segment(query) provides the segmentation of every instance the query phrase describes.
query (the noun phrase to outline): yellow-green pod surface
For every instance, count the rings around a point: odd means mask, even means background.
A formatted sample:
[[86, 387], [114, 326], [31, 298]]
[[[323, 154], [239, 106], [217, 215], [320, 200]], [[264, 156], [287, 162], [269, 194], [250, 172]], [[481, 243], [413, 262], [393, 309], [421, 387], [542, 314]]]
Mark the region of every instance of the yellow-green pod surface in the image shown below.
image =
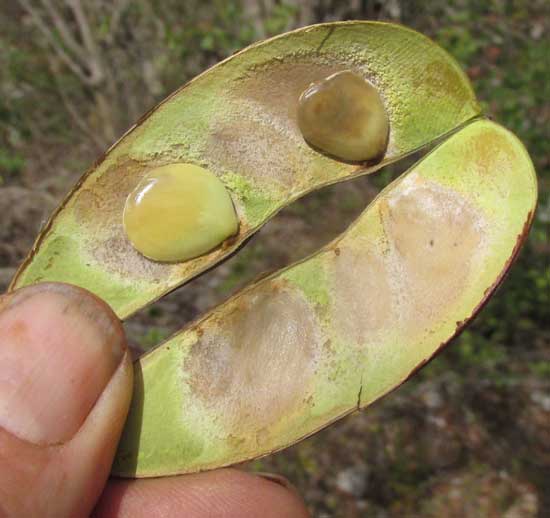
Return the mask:
[[[370, 22], [342, 22], [303, 28], [251, 46], [202, 74], [166, 100], [139, 122], [87, 173], [48, 223], [12, 284], [11, 289], [41, 281], [64, 281], [87, 288], [109, 303], [122, 319], [212, 266], [232, 252], [280, 208], [307, 192], [352, 176], [373, 171], [427, 144], [456, 128], [478, 114], [479, 108], [467, 79], [456, 63], [442, 49], [420, 34], [401, 26]], [[127, 196], [153, 168], [174, 163], [196, 164], [215, 174], [230, 192], [239, 220], [239, 234], [205, 255], [182, 263], [164, 264], [146, 258], [133, 248], [123, 229], [122, 214]], [[300, 133], [296, 119], [298, 99], [309, 84], [342, 70], [350, 70], [369, 81], [378, 89], [390, 122], [388, 147], [378, 163], [363, 166], [339, 162], [312, 149]]]
[[[537, 190], [533, 167], [524, 147], [509, 131], [485, 120], [474, 122], [455, 134], [385, 190], [343, 235], [313, 256], [255, 284], [139, 360], [136, 370], [134, 400], [114, 465], [114, 473], [127, 476], [152, 476], [199, 471], [239, 462], [283, 448], [356, 409], [364, 407], [402, 383], [455, 335], [492, 293], [515, 257], [532, 219]], [[352, 31], [366, 26], [343, 26]]]

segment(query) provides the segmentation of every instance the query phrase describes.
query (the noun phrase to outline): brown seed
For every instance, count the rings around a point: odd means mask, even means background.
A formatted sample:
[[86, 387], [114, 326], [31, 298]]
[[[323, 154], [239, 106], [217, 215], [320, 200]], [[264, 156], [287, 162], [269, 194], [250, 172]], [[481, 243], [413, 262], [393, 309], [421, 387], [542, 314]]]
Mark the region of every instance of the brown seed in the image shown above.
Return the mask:
[[309, 144], [330, 155], [346, 161], [369, 161], [381, 158], [387, 146], [389, 127], [389, 120], [381, 98], [376, 88], [370, 83], [351, 71], [342, 71], [334, 74], [318, 82], [312, 83], [300, 96], [298, 110], [298, 124], [305, 139]]

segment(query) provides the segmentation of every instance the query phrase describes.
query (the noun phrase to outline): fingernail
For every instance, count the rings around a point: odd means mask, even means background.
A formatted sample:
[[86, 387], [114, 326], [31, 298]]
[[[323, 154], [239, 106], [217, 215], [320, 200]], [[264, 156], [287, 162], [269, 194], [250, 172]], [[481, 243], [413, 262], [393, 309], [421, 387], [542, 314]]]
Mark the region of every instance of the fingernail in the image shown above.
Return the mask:
[[271, 482], [275, 483], [284, 487], [285, 488], [295, 492], [297, 491], [295, 487], [291, 484], [289, 480], [279, 474], [275, 474], [266, 472], [256, 472], [255, 474]]
[[84, 290], [66, 284], [44, 283], [21, 289], [0, 299], [0, 426], [15, 436], [36, 444], [56, 444], [66, 442], [78, 431], [119, 365], [125, 353], [125, 340], [120, 322], [106, 304]]

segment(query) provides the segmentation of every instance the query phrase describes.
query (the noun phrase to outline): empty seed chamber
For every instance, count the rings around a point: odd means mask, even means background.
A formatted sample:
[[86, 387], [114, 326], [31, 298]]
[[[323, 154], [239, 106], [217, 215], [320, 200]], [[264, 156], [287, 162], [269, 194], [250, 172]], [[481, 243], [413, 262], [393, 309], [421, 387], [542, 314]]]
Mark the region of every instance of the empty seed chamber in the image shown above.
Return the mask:
[[12, 283], [12, 289], [41, 281], [63, 281], [85, 287], [109, 303], [122, 320], [228, 257], [279, 210], [310, 191], [375, 171], [437, 142], [437, 146], [384, 190], [343, 234], [311, 256], [251, 285], [135, 362], [134, 399], [112, 471], [121, 476], [142, 477], [194, 472], [237, 463], [284, 448], [390, 392], [428, 361], [472, 319], [500, 283], [526, 237], [536, 203], [537, 189], [533, 166], [522, 144], [506, 129], [483, 118], [471, 86], [458, 65], [428, 38], [401, 26], [370, 22], [338, 22], [303, 28], [251, 46], [195, 78], [138, 121], [81, 180], [50, 219]]

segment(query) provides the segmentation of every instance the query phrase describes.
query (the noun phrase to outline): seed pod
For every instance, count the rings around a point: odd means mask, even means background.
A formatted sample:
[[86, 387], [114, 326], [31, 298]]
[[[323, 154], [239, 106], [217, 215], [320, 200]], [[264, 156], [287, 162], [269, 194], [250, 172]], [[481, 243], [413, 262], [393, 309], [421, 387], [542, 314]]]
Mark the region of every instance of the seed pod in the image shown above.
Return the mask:
[[[107, 301], [122, 319], [229, 256], [280, 209], [311, 190], [377, 170], [441, 138], [443, 143], [381, 193], [344, 234], [314, 255], [247, 288], [136, 362], [134, 397], [113, 470], [123, 476], [156, 476], [197, 471], [229, 465], [283, 448], [391, 391], [422, 366], [468, 323], [500, 283], [526, 236], [536, 204], [537, 189], [533, 166], [523, 146], [511, 133], [491, 122], [476, 119], [480, 111], [469, 83], [457, 64], [429, 39], [400, 26], [368, 22], [344, 22], [303, 28], [247, 48], [193, 80], [140, 120], [82, 179], [50, 220], [10, 286], [16, 288], [43, 280], [68, 282], [87, 288]], [[141, 212], [139, 199], [153, 179], [160, 180], [159, 172], [177, 172], [179, 188], [199, 196], [209, 215], [202, 228], [185, 241], [173, 233], [157, 235], [150, 249], [144, 245], [137, 220], [158, 210], [157, 198], [172, 200], [172, 194], [160, 188]], [[325, 80], [313, 90], [323, 96], [342, 80], [363, 92], [348, 105], [376, 105], [374, 92], [383, 106], [373, 119], [362, 117], [358, 139], [343, 138], [337, 109], [327, 110], [327, 139], [318, 141], [310, 108], [297, 99], [312, 83]], [[174, 212], [188, 224], [201, 210], [180, 208]], [[151, 223], [159, 230], [170, 213]], [[372, 161], [369, 166], [344, 162], [355, 159]], [[194, 177], [179, 184], [181, 171]]]
[[387, 187], [342, 236], [310, 257], [251, 286], [139, 360], [131, 410], [115, 462], [114, 473], [141, 477], [200, 471], [240, 462], [283, 448], [311, 434], [352, 411], [366, 406], [401, 384], [454, 337], [486, 302], [511, 264], [527, 233], [535, 208], [537, 187], [533, 166], [523, 146], [510, 132], [495, 124], [484, 120], [470, 124], [447, 140], [395, 182]]
[[[64, 281], [84, 287], [108, 302], [120, 318], [126, 317], [228, 257], [279, 210], [297, 198], [322, 186], [372, 172], [430, 143], [478, 114], [479, 107], [466, 76], [447, 53], [422, 35], [400, 26], [373, 22], [341, 22], [303, 28], [251, 46], [200, 75], [147, 114], [88, 171], [49, 221], [12, 283], [12, 289], [42, 281]], [[232, 239], [195, 258], [173, 263], [161, 263], [146, 257], [136, 250], [124, 229], [122, 216], [128, 196], [152, 169], [178, 163], [199, 165], [215, 175], [230, 193], [239, 223], [238, 233]], [[384, 101], [390, 125], [387, 148], [376, 164], [368, 168], [342, 162], [313, 150], [304, 140], [296, 121], [299, 95], [312, 83], [342, 70], [350, 70], [374, 84]]]

